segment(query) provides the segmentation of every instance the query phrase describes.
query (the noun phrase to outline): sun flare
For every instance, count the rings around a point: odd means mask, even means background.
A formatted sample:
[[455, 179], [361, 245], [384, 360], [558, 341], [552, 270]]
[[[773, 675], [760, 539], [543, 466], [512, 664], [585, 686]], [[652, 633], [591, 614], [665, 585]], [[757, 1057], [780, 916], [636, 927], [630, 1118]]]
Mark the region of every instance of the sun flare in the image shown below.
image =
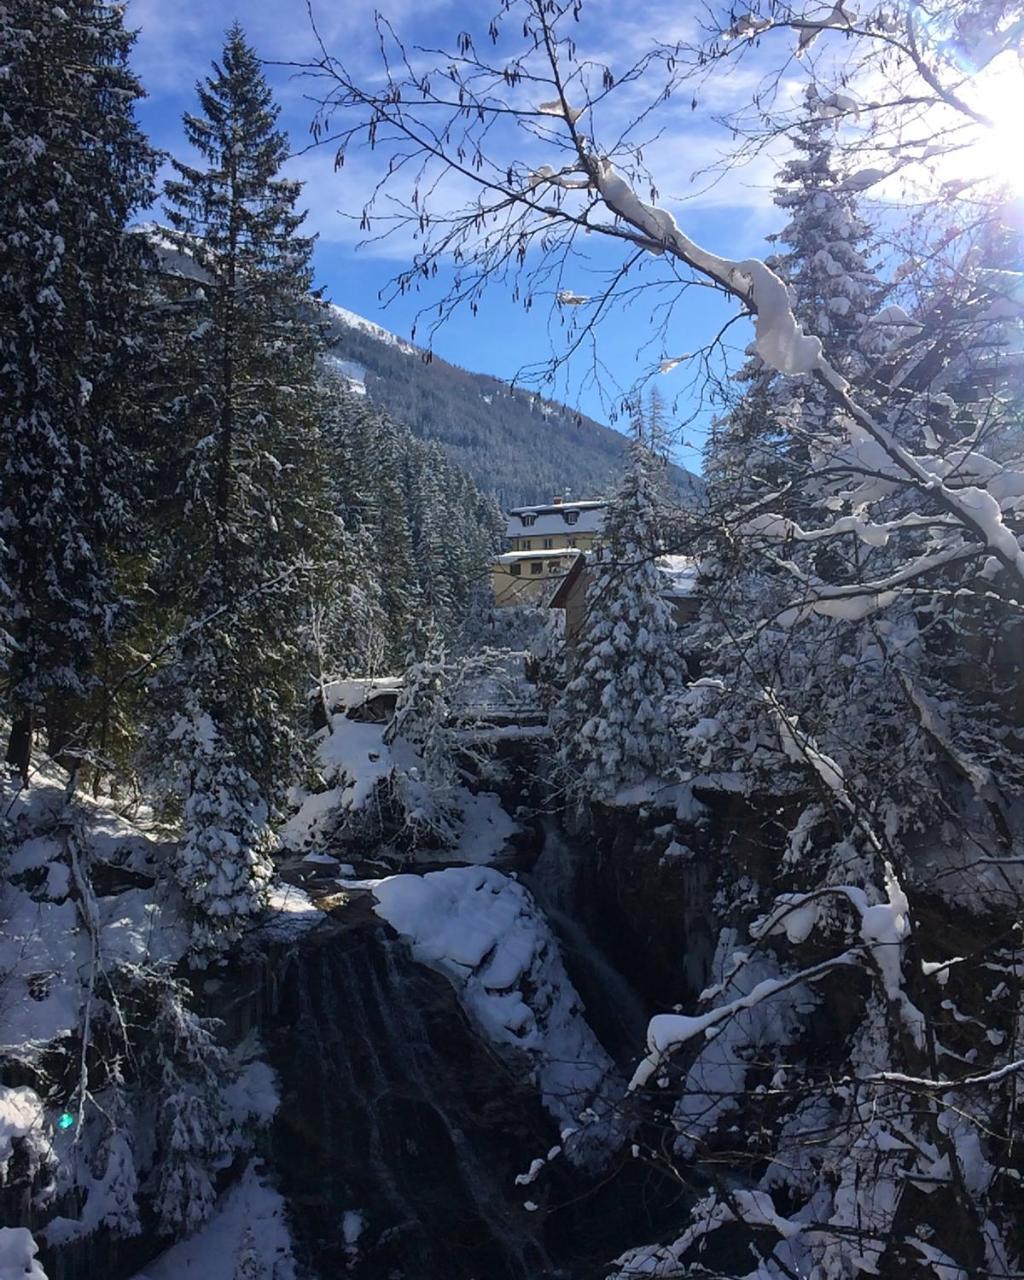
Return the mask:
[[1024, 68], [1014, 59], [1004, 57], [978, 76], [964, 95], [972, 106], [986, 117], [990, 123], [979, 125], [975, 139], [963, 158], [967, 167], [966, 177], [990, 177], [1008, 186], [1016, 193], [1024, 193]]

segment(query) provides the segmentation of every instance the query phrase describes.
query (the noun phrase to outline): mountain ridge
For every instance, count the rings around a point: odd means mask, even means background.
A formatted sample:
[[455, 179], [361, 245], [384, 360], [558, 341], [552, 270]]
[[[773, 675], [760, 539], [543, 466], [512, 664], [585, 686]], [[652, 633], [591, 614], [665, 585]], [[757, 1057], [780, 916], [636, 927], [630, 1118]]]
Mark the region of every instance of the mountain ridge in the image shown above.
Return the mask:
[[[621, 472], [627, 437], [577, 411], [490, 374], [473, 372], [427, 351], [353, 311], [333, 302], [321, 303], [329, 363], [355, 393], [364, 395], [423, 441], [435, 442], [482, 490], [506, 507], [549, 502], [554, 496], [595, 497], [611, 493]], [[159, 223], [137, 223], [130, 231], [148, 237], [164, 270], [204, 281], [205, 273], [168, 235]], [[701, 478], [675, 464], [669, 464], [668, 479], [682, 501], [694, 501], [704, 489]]]
[[[567, 493], [576, 498], [599, 497], [614, 488], [628, 441], [626, 436], [564, 405], [508, 383], [491, 374], [473, 372], [428, 352], [348, 309], [332, 303], [327, 308], [328, 357], [357, 394], [363, 394], [408, 427], [418, 438], [435, 441], [479, 486], [505, 506], [530, 505]], [[700, 478], [673, 463], [669, 467], [670, 480], [682, 499], [697, 497], [704, 486]]]

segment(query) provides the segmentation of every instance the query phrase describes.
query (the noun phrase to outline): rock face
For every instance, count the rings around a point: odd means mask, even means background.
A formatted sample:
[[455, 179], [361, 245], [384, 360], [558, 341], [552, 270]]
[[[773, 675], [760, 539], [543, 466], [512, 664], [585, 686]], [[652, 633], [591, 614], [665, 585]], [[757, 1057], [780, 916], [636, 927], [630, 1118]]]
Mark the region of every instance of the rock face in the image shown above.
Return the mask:
[[674, 806], [664, 809], [615, 808], [594, 810], [588, 830], [575, 832], [570, 841], [577, 850], [573, 882], [567, 895], [568, 909], [603, 950], [607, 958], [652, 1008], [670, 1007], [682, 1001], [692, 1002], [708, 983], [718, 930], [713, 909], [717, 860], [711, 855], [705, 830], [689, 818], [678, 818]]
[[280, 1081], [282, 1104], [272, 1132], [271, 1160], [289, 1206], [298, 1259], [318, 1275], [455, 1277], [459, 1276], [538, 1277], [557, 1273], [537, 1227], [516, 1193], [515, 1176], [557, 1139], [534, 1093], [506, 1076], [468, 1025], [446, 980], [411, 961], [403, 948], [367, 917], [355, 925], [343, 924], [305, 941], [289, 955], [269, 957], [273, 980], [266, 993], [262, 1034]]
[[560, 1132], [530, 1082], [532, 1063], [491, 1045], [467, 1016], [452, 982], [412, 958], [409, 948], [358, 897], [334, 909], [322, 925], [289, 942], [273, 943], [253, 967], [226, 984], [219, 997], [233, 1037], [255, 1026], [279, 1079], [281, 1102], [269, 1139], [266, 1161], [286, 1202], [300, 1274], [375, 1280], [535, 1280], [603, 1276], [603, 1263], [633, 1239], [646, 1237], [678, 1197], [678, 1188], [622, 1153], [613, 1153], [603, 1169], [584, 1172], [556, 1159], [528, 1186], [515, 1180], [560, 1143]]

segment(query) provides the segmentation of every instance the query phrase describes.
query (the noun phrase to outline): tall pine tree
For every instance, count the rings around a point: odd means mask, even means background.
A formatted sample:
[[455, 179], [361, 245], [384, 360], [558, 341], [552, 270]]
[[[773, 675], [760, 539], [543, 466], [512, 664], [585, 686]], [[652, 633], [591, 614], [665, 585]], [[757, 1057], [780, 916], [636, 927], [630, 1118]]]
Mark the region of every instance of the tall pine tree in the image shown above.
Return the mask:
[[316, 369], [321, 339], [312, 287], [312, 238], [301, 235], [300, 184], [279, 176], [289, 147], [258, 59], [237, 24], [228, 33], [221, 63], [197, 86], [201, 114], [185, 116], [186, 135], [206, 167], [176, 161], [177, 178], [167, 183], [169, 234], [185, 266], [168, 275], [167, 349], [180, 393], [170, 402], [162, 565], [155, 588], [170, 601], [182, 636], [175, 657], [156, 687], [174, 743], [189, 743], [196, 725], [210, 724], [202, 762], [181, 760], [186, 824], [179, 874], [193, 903], [227, 939], [236, 919], [258, 908], [266, 878], [266, 809], [288, 778], [308, 682], [305, 636], [314, 586], [327, 577], [323, 563], [339, 549], [340, 523], [331, 508]]
[[228, 34], [222, 62], [197, 90], [202, 114], [185, 116], [186, 135], [207, 165], [204, 169], [175, 160], [178, 178], [166, 184], [171, 238], [190, 266], [165, 281], [171, 303], [167, 342], [181, 392], [171, 401], [173, 451], [166, 461], [168, 514], [160, 588], [174, 601], [185, 637], [174, 679], [188, 684], [229, 748], [265, 789], [280, 780], [291, 747], [289, 731], [303, 683], [297, 659], [310, 565], [333, 551], [337, 521], [330, 511], [323, 443], [317, 424], [320, 396], [315, 375], [320, 339], [312, 298], [311, 238], [298, 234], [305, 215], [295, 209], [301, 186], [278, 175], [288, 153], [288, 138], [275, 127], [278, 113], [256, 55], [236, 24]]
[[[788, 215], [787, 223], [774, 239], [784, 247], [772, 264], [791, 289], [794, 313], [806, 331], [820, 337], [830, 362], [851, 382], [862, 383], [869, 364], [862, 349], [866, 321], [875, 309], [882, 290], [867, 253], [869, 229], [857, 213], [855, 196], [845, 188], [835, 154], [835, 121], [822, 117], [814, 88], [806, 93], [805, 112], [791, 138], [794, 151], [781, 170], [773, 199]], [[812, 453], [819, 457], [830, 448], [832, 407], [827, 392], [811, 377], [787, 378], [770, 370], [754, 355], [737, 376], [744, 395], [732, 413], [713, 430], [706, 459], [706, 471], [718, 497], [735, 503], [755, 501], [770, 492], [800, 487]]]
[[6, 761], [27, 779], [35, 723], [45, 721], [51, 751], [72, 760], [80, 746], [84, 702], [95, 682], [94, 657], [121, 624], [127, 606], [115, 578], [115, 558], [137, 498], [128, 417], [139, 344], [143, 241], [124, 232], [131, 214], [152, 200], [156, 159], [134, 119], [134, 105], [144, 94], [127, 63], [134, 37], [123, 26], [123, 7], [100, 0], [69, 0], [61, 6], [29, 0], [0, 0], [0, 41], [4, 59], [0, 138], [0, 506], [0, 636], [7, 636], [8, 657], [3, 702], [12, 724]]

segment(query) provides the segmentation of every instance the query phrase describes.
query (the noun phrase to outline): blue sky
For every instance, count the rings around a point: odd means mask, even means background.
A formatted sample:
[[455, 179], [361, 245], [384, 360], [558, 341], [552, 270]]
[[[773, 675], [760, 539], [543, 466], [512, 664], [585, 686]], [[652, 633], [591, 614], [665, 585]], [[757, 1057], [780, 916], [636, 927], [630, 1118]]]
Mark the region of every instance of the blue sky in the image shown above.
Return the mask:
[[[195, 105], [194, 85], [220, 51], [224, 31], [237, 16], [260, 56], [269, 61], [303, 61], [315, 48], [303, 0], [128, 0], [128, 22], [140, 31], [134, 62], [150, 97], [140, 108], [140, 120], [157, 147], [182, 155], [181, 114]], [[417, 310], [439, 297], [440, 278], [431, 293], [401, 299], [385, 309], [378, 297], [405, 262], [400, 247], [362, 247], [355, 219], [378, 160], [368, 154], [335, 173], [332, 148], [296, 154], [289, 169], [303, 180], [310, 227], [318, 233], [316, 271], [330, 298], [402, 335], [408, 335]], [[729, 138], [711, 122], [710, 112], [728, 104], [719, 98], [677, 115], [676, 125], [659, 144], [658, 183], [689, 235], [710, 247], [740, 258], [765, 252], [763, 236], [779, 224], [769, 191], [775, 164], [769, 160], [729, 178], [711, 192], [695, 196], [689, 174], [725, 148]], [[730, 307], [703, 289], [687, 293], [663, 337], [655, 337], [649, 303], [618, 309], [600, 332], [601, 387], [592, 385], [590, 359], [568, 366], [553, 394], [604, 422], [619, 394], [662, 357], [700, 348], [729, 316]], [[498, 286], [488, 296], [476, 319], [459, 313], [433, 337], [436, 353], [469, 369], [512, 379], [523, 367], [545, 359], [563, 335], [559, 308], [535, 307], [528, 315]], [[410, 42], [450, 48], [457, 32], [486, 24], [485, 10], [473, 0], [377, 0], [377, 4]], [[316, 16], [327, 46], [351, 67], [371, 74], [376, 64], [372, 4], [364, 0], [313, 0]], [[591, 0], [587, 7], [606, 50], [630, 50], [653, 30], [666, 39], [690, 20], [648, 0], [630, 5], [628, 19], [616, 16], [627, 7], [609, 0]], [[282, 106], [282, 120], [296, 153], [309, 144], [309, 87], [285, 68], [270, 65], [266, 71]], [[696, 407], [682, 373], [656, 380], [681, 419]], [[696, 466], [702, 430], [691, 426], [676, 454], [685, 465]], [[749, 93], [751, 85], [741, 75], [720, 92]], [[606, 268], [618, 260], [596, 251], [592, 269]], [[587, 293], [586, 269], [581, 269], [577, 291]], [[739, 328], [735, 340], [742, 345], [749, 337]], [[604, 53], [614, 67], [615, 53]]]

